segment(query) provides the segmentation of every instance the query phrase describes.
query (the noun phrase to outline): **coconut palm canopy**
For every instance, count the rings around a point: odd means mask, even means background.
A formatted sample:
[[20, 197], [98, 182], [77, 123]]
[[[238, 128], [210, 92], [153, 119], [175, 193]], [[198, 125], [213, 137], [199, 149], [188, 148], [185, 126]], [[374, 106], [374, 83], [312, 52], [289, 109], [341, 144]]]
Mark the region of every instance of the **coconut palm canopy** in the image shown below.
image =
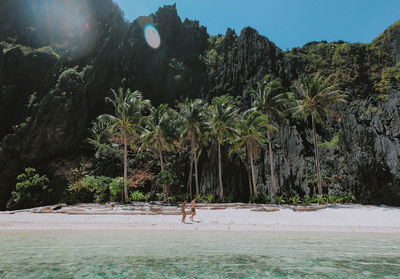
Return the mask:
[[311, 75], [309, 76], [302, 76], [294, 82], [295, 94], [295, 98], [294, 105], [291, 109], [294, 117], [302, 118], [313, 115], [318, 124], [330, 115], [335, 114], [333, 107], [336, 103], [346, 102], [346, 96], [342, 94], [340, 90], [336, 89], [334, 85], [330, 85], [329, 80], [320, 75]]

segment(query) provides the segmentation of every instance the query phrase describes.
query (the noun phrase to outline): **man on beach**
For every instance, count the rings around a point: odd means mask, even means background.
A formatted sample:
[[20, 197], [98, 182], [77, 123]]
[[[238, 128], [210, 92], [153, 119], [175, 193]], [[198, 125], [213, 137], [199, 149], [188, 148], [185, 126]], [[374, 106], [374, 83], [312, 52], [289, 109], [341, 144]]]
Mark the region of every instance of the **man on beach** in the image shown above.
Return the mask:
[[186, 200], [184, 200], [184, 201], [181, 205], [182, 219], [182, 223], [185, 223], [186, 214], [185, 210]]
[[193, 219], [196, 214], [195, 206], [196, 198], [194, 198], [190, 204], [191, 210], [191, 214], [192, 214], [190, 218], [192, 221], [193, 223], [194, 221]]

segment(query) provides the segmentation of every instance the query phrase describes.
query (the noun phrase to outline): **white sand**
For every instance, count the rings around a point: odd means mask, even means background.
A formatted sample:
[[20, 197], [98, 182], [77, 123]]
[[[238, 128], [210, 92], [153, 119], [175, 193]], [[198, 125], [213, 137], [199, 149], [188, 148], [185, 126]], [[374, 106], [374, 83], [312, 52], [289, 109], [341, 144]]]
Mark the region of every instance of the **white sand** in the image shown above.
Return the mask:
[[[56, 213], [41, 213], [19, 212], [12, 214], [8, 212], [0, 212], [0, 230], [134, 230], [211, 230], [260, 231], [317, 232], [366, 232], [389, 233], [400, 233], [400, 208], [395, 207], [351, 205], [347, 206], [337, 206], [310, 212], [296, 212], [287, 207], [280, 207], [278, 212], [256, 212], [249, 209], [229, 208], [221, 210], [210, 210], [210, 208], [198, 208], [195, 218], [198, 222], [188, 224], [181, 224], [181, 216], [177, 215], [121, 215], [117, 212], [112, 215], [75, 215]], [[187, 216], [186, 221], [190, 223], [190, 219]], [[178, 208], [171, 208], [177, 211]]]

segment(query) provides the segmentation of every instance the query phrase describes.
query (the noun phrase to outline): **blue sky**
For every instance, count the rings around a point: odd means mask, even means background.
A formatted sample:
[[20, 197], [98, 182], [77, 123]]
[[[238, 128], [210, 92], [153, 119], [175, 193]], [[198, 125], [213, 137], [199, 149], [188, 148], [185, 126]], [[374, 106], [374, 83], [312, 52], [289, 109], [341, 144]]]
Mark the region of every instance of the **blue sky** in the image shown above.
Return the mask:
[[206, 26], [209, 34], [225, 34], [227, 28], [232, 27], [238, 34], [245, 26], [250, 26], [258, 30], [260, 34], [266, 36], [278, 46], [284, 50], [303, 45], [308, 42], [324, 40], [331, 41], [343, 40], [350, 42], [370, 42], [392, 24], [400, 19], [400, 0], [246, 0], [127, 0], [114, 0], [121, 7], [127, 20], [132, 21], [139, 16], [154, 13], [158, 7], [175, 3], [177, 4], [178, 14], [182, 20], [186, 18], [199, 20], [201, 25]]

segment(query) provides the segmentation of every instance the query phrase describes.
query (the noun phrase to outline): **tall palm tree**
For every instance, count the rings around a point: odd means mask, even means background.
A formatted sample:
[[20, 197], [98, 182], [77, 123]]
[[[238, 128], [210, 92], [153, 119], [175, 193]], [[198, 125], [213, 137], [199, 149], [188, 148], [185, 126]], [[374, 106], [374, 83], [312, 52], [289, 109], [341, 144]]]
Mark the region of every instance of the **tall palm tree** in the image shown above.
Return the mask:
[[334, 105], [342, 102], [346, 102], [345, 98], [346, 96], [341, 94], [340, 90], [335, 90], [334, 86], [330, 85], [325, 77], [318, 75], [302, 76], [298, 80], [294, 82], [296, 97], [294, 105], [291, 109], [295, 117], [307, 118], [311, 116], [315, 154], [315, 162], [317, 173], [318, 182], [317, 185], [319, 195], [323, 193], [319, 158], [318, 143], [316, 131], [315, 122], [319, 123], [323, 122], [326, 117], [335, 113], [333, 107]]
[[195, 173], [196, 195], [199, 195], [198, 171], [197, 162], [197, 146], [203, 136], [207, 126], [207, 116], [206, 103], [199, 99], [192, 100], [186, 99], [185, 102], [178, 104], [178, 113], [179, 125], [181, 129], [180, 135], [181, 139], [189, 141], [190, 146], [195, 169]]
[[[269, 122], [268, 124], [272, 124], [272, 122], [282, 122], [285, 118], [284, 112], [285, 106], [288, 102], [288, 93], [283, 93], [283, 87], [280, 80], [276, 79], [268, 83], [269, 76], [265, 76], [261, 81], [257, 83], [257, 89], [253, 91], [254, 94], [253, 107], [255, 107], [264, 114], [268, 116], [267, 118]], [[277, 195], [278, 190], [275, 177], [274, 170], [274, 163], [272, 145], [272, 138], [273, 134], [268, 129], [267, 133], [268, 143], [269, 158], [270, 162], [271, 182], [271, 188], [273, 196]]]
[[212, 101], [210, 107], [210, 117], [209, 121], [210, 129], [211, 134], [216, 137], [218, 148], [218, 168], [220, 189], [219, 190], [219, 200], [223, 201], [224, 195], [223, 190], [222, 171], [221, 145], [234, 134], [235, 130], [235, 124], [234, 120], [237, 112], [234, 103], [233, 97], [228, 95], [222, 95], [224, 96], [215, 97]]
[[[172, 127], [174, 116], [174, 111], [165, 104], [161, 104], [156, 108], [152, 107], [148, 120], [144, 129], [141, 135], [141, 139], [144, 143], [144, 145], [152, 147], [158, 151], [160, 161], [161, 173], [165, 170], [163, 155], [163, 150], [171, 150], [173, 147], [172, 141], [173, 137], [173, 132], [174, 128]], [[165, 184], [163, 186], [164, 199], [167, 200], [168, 198], [168, 190]]]
[[256, 199], [258, 195], [255, 173], [254, 170], [254, 160], [258, 155], [259, 151], [259, 147], [264, 148], [268, 140], [265, 135], [268, 130], [272, 132], [277, 129], [271, 124], [269, 124], [268, 116], [258, 111], [253, 108], [246, 111], [243, 116], [239, 121], [237, 128], [238, 133], [236, 139], [235, 138], [234, 150], [245, 150], [249, 158], [251, 170], [251, 174], [253, 187], [253, 194]]
[[105, 121], [109, 123], [109, 128], [112, 133], [122, 136], [124, 147], [124, 193], [125, 203], [128, 199], [127, 180], [127, 173], [128, 165], [127, 158], [128, 152], [127, 148], [128, 144], [128, 136], [130, 135], [137, 136], [144, 118], [143, 115], [144, 110], [150, 106], [150, 101], [143, 99], [141, 92], [137, 91], [131, 92], [129, 88], [124, 92], [122, 88], [119, 88], [117, 93], [114, 89], [110, 89], [114, 96], [113, 100], [106, 96], [105, 100], [113, 105], [115, 110], [114, 115], [104, 114], [99, 116], [99, 121]]

